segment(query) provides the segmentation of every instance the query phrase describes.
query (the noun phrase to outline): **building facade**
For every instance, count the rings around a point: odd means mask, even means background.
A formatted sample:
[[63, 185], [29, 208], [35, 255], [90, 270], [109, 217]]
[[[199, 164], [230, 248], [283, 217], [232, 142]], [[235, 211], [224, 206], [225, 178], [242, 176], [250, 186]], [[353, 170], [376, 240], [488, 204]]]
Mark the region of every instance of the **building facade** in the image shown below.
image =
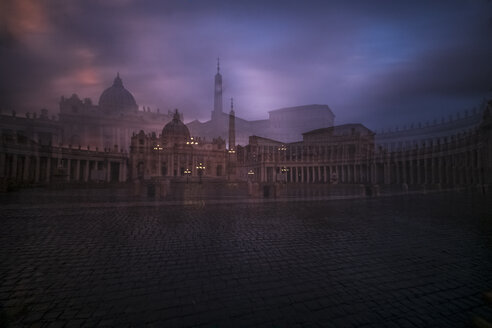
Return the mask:
[[362, 183], [369, 182], [370, 168], [370, 161], [373, 157], [374, 147], [374, 133], [360, 124], [349, 124], [314, 130], [303, 134], [302, 142], [285, 143], [255, 136], [251, 137], [248, 146], [238, 148], [238, 166], [241, 178], [262, 182], [311, 183], [353, 183], [358, 182]]
[[379, 137], [361, 124], [350, 124], [315, 130], [304, 133], [302, 142], [288, 143], [252, 136], [247, 147], [238, 147], [238, 164], [241, 178], [261, 182], [369, 184], [376, 185], [400, 185], [404, 188], [419, 185], [446, 187], [478, 185], [482, 186], [492, 184], [492, 100], [479, 113], [472, 117], [465, 116], [463, 120], [451, 121], [449, 125], [434, 127], [425, 127], [425, 133], [385, 135]]
[[140, 132], [131, 137], [130, 164], [130, 176], [132, 180], [148, 180], [158, 178], [188, 179], [223, 180], [231, 178], [229, 168], [230, 162], [235, 160], [227, 150], [225, 141], [220, 137], [209, 141], [196, 137], [191, 136], [189, 130], [181, 120], [177, 109], [172, 121], [165, 125], [161, 134]]

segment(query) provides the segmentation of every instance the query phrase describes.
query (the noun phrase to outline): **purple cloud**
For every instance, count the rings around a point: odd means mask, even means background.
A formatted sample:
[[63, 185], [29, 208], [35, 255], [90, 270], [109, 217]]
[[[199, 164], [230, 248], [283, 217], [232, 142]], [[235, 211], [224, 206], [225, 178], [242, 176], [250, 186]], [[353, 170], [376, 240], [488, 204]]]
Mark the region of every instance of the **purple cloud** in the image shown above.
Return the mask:
[[213, 102], [213, 77], [215, 73], [215, 57], [220, 56], [226, 98], [235, 97], [237, 115], [249, 119], [266, 118], [268, 109], [314, 103], [327, 103], [337, 115], [337, 122], [362, 122], [374, 127], [400, 120], [426, 120], [477, 105], [492, 85], [492, 46], [491, 1], [462, 2], [458, 1], [433, 2], [355, 1], [348, 5], [342, 2], [252, 1], [241, 3], [221, 1], [138, 1], [125, 0], [70, 2], [60, 1], [42, 2], [31, 0], [10, 1], [2, 3], [0, 38], [1, 69], [0, 88], [0, 108], [30, 111], [45, 107], [56, 110], [59, 96], [75, 93], [97, 101], [101, 92], [111, 84], [116, 72], [120, 72], [125, 85], [134, 95], [138, 104], [164, 110], [178, 108], [184, 112], [186, 120], [209, 118]]

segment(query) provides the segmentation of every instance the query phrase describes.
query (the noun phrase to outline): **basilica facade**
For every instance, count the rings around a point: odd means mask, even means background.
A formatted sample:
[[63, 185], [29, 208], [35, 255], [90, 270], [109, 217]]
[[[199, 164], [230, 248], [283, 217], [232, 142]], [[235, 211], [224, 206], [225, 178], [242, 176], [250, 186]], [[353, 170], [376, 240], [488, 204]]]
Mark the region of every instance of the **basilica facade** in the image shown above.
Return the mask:
[[129, 157], [131, 180], [147, 180], [159, 178], [186, 179], [224, 180], [230, 178], [230, 168], [235, 161], [235, 152], [231, 149], [226, 149], [226, 141], [220, 137], [209, 140], [191, 136], [188, 128], [182, 121], [177, 109], [171, 121], [164, 126], [161, 134], [140, 132], [132, 136]]
[[131, 136], [142, 129], [151, 132], [159, 132], [164, 124], [172, 120], [172, 113], [166, 113], [144, 107], [140, 110], [131, 92], [124, 87], [122, 80], [118, 73], [110, 87], [104, 90], [100, 96], [97, 105], [93, 104], [91, 98], [82, 100], [75, 94], [68, 98], [62, 97], [60, 101], [59, 124], [63, 130], [62, 145], [75, 147], [79, 146], [103, 149], [116, 149], [128, 153]]

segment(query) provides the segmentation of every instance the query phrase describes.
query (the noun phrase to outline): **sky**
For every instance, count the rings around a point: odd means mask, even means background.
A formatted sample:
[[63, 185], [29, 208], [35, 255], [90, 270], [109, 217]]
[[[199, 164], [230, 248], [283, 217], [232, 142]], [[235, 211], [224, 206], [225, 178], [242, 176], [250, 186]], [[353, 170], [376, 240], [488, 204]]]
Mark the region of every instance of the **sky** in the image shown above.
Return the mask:
[[134, 96], [138, 105], [166, 111], [177, 108], [184, 113], [185, 121], [209, 119], [213, 104], [214, 76], [216, 72], [216, 58], [219, 57], [224, 86], [224, 108], [228, 108], [229, 99], [233, 96], [236, 115], [251, 120], [268, 118], [268, 110], [306, 104], [327, 104], [336, 116], [336, 124], [361, 122], [371, 128], [383, 128], [446, 117], [480, 105], [484, 98], [492, 96], [492, 0], [398, 1], [286, 1], [130, 0], [96, 0], [76, 1], [54, 0], [0, 0], [0, 109], [4, 111], [31, 112], [46, 108], [52, 113], [58, 112], [59, 97], [76, 94], [81, 98], [91, 98], [96, 104], [103, 90], [111, 85], [118, 71], [125, 86]]

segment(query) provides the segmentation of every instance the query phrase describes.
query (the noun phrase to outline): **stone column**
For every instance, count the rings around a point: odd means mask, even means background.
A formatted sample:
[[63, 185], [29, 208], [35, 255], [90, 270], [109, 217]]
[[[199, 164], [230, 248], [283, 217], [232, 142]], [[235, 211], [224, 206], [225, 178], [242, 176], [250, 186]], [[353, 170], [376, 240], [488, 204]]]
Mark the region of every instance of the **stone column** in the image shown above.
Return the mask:
[[84, 168], [84, 182], [88, 182], [89, 180], [90, 161], [90, 160], [87, 159], [86, 162], [86, 164]]
[[398, 159], [396, 159], [395, 164], [395, 169], [396, 173], [395, 171], [396, 184], [400, 184], [401, 183], [400, 174], [400, 163]]
[[11, 178], [16, 179], [17, 175], [17, 154], [13, 154], [12, 159], [12, 163]]
[[388, 170], [389, 165], [387, 161], [385, 160], [383, 160], [383, 180], [384, 184], [389, 184], [389, 177]]
[[424, 169], [423, 175], [424, 181], [423, 179], [423, 184], [427, 184], [428, 183], [427, 178], [428, 180], [428, 160], [425, 156], [424, 158], [424, 165], [423, 169]]
[[466, 180], [466, 167], [467, 169], [466, 162], [466, 153], [462, 153], [464, 154], [461, 154], [460, 163], [460, 183], [461, 185], [465, 185], [467, 183]]
[[472, 177], [473, 171], [473, 162], [472, 157], [473, 159], [472, 152], [473, 151], [468, 151], [469, 156], [468, 167], [467, 171], [468, 175], [467, 183], [469, 186], [472, 182], [473, 176]]
[[451, 177], [453, 186], [458, 184], [457, 169], [457, 164], [456, 157], [457, 156], [453, 155], [451, 157]]
[[474, 149], [473, 148], [472, 155], [472, 160], [473, 158], [472, 165], [473, 179], [473, 183], [475, 184], [479, 183], [478, 172], [477, 154], [475, 153], [478, 152]]
[[76, 175], [74, 180], [77, 181], [81, 180], [80, 179], [80, 159], [77, 159], [76, 162]]
[[445, 176], [444, 175], [444, 180], [447, 185], [450, 185], [451, 183], [451, 158], [450, 156], [446, 156], [444, 159], [444, 168], [445, 168], [444, 172]]
[[[127, 166], [128, 164], [126, 160], [122, 160], [120, 168], [120, 182], [126, 182], [127, 176]], [[161, 168], [159, 168], [159, 171], [161, 171]]]
[[442, 158], [440, 155], [438, 158], [438, 168], [437, 183], [442, 183]]
[[[128, 179], [129, 174], [128, 170], [129, 166], [129, 160], [127, 159], [123, 161], [123, 172], [122, 182], [126, 182]], [[161, 168], [160, 169], [161, 171]]]
[[51, 174], [51, 157], [49, 156], [47, 157], [46, 174], [46, 182], [50, 182]]
[[111, 162], [108, 158], [107, 163], [107, 168], [106, 173], [107, 171], [106, 177], [106, 181], [109, 182], [110, 182], [111, 176]]
[[410, 158], [410, 179], [409, 183], [411, 184], [415, 184], [414, 177], [414, 162], [413, 158]]
[[371, 164], [371, 182], [372, 184], [376, 184], [376, 164], [377, 163], [373, 162]]
[[384, 163], [385, 167], [384, 168], [385, 176], [384, 180], [385, 184], [391, 184], [391, 163], [389, 158], [386, 158]]
[[437, 169], [436, 160], [432, 154], [431, 161], [431, 169], [432, 167], [431, 176], [431, 183], [434, 184], [435, 184], [437, 180], [436, 181]]
[[455, 164], [454, 163], [454, 159], [452, 155], [450, 155], [449, 158], [449, 183], [452, 185], [456, 184], [455, 183], [455, 167], [454, 169]]
[[[118, 182], [122, 182], [123, 181], [124, 171], [124, 162], [122, 159], [119, 163], [119, 173]], [[160, 166], [159, 164], [158, 171], [159, 171], [158, 174], [160, 177]]]
[[29, 179], [30, 161], [30, 156], [26, 155], [24, 158], [23, 176], [22, 180], [25, 181], [27, 181]]
[[35, 170], [35, 175], [34, 179], [35, 183], [38, 183], [40, 178], [40, 158], [41, 157], [37, 156], [35, 158], [36, 163], [34, 164], [36, 165]]
[[67, 159], [67, 181], [71, 181], [71, 159]]
[[408, 161], [407, 156], [404, 156], [402, 162], [402, 172], [403, 174], [402, 179], [402, 183], [408, 185], [409, 173], [409, 165]]

